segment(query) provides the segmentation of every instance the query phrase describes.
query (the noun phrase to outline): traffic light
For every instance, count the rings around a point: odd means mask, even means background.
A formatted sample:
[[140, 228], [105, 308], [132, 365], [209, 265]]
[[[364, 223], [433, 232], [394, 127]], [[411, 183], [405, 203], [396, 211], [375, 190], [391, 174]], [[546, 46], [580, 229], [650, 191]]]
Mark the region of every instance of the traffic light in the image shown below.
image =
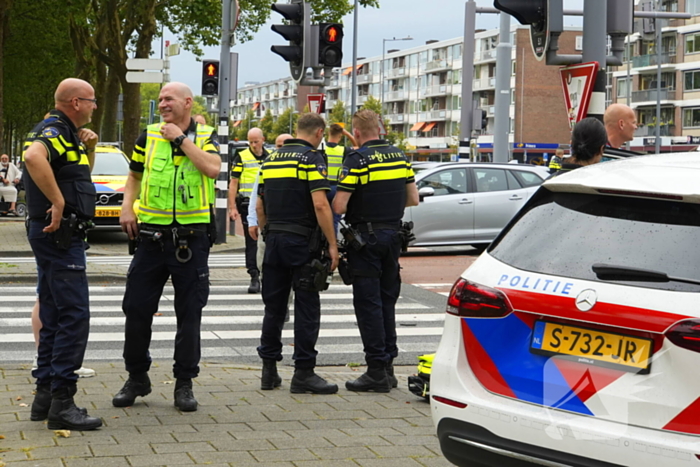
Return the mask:
[[518, 20], [522, 25], [531, 25], [547, 19], [547, 0], [494, 0], [494, 7], [504, 12], [509, 14]]
[[488, 126], [487, 110], [481, 109], [481, 128], [482, 130], [486, 130]]
[[203, 60], [202, 77], [202, 89], [201, 96], [217, 96], [219, 92], [219, 60]]
[[523, 25], [530, 25], [530, 31], [531, 43], [536, 59], [541, 61], [545, 56], [549, 47], [550, 32], [549, 31], [549, 13], [548, 11], [550, 2], [556, 3], [558, 10], [561, 10], [562, 0], [494, 0], [494, 7], [514, 17]]
[[280, 3], [272, 4], [272, 10], [278, 12], [287, 20], [287, 24], [274, 24], [271, 29], [289, 41], [289, 45], [275, 45], [271, 47], [271, 51], [281, 56], [285, 61], [289, 62], [290, 70], [293, 79], [297, 81], [301, 79], [306, 67], [305, 46], [305, 42], [308, 42], [310, 31], [310, 19], [307, 4], [293, 0], [293, 3]]
[[319, 23], [319, 65], [326, 67], [338, 67], [342, 66], [342, 60], [343, 56], [342, 47], [342, 40], [344, 35], [343, 30], [343, 25], [335, 23]]

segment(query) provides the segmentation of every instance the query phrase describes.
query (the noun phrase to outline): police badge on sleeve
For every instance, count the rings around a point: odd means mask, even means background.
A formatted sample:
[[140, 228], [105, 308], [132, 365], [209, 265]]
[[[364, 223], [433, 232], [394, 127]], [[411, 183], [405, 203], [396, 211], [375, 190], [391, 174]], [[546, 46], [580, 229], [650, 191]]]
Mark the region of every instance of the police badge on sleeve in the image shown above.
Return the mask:
[[321, 164], [320, 163], [317, 167], [318, 172], [325, 178], [327, 178], [328, 174], [327, 168], [325, 165]]
[[341, 182], [348, 176], [350, 170], [349, 167], [343, 166], [338, 176], [338, 181]]

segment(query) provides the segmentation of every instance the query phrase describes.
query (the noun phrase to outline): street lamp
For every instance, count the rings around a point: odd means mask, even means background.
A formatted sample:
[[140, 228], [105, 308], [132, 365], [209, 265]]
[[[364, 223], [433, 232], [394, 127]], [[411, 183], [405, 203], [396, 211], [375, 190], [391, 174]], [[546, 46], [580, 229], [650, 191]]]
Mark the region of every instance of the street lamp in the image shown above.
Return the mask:
[[384, 97], [384, 82], [385, 50], [385, 46], [386, 42], [397, 41], [409, 41], [414, 39], [409, 36], [404, 38], [398, 38], [394, 37], [389, 39], [383, 39], [383, 46], [382, 61], [380, 67], [380, 77], [381, 95], [381, 99], [382, 109], [383, 111]]

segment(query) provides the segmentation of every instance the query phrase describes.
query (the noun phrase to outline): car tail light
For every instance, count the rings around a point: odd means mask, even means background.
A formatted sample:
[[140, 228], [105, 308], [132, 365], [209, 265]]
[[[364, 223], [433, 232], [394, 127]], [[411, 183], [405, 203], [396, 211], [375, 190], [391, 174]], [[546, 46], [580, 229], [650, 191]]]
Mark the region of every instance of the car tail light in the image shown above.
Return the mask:
[[462, 409], [462, 408], [466, 408], [468, 405], [465, 403], [446, 398], [441, 396], [437, 396], [433, 395], [432, 399], [438, 402], [454, 407]]
[[493, 318], [503, 317], [512, 312], [512, 308], [505, 294], [499, 290], [470, 282], [464, 279], [460, 278], [452, 287], [448, 300], [446, 312], [457, 316], [468, 317]]
[[700, 352], [700, 320], [685, 320], [674, 325], [665, 333], [665, 337], [679, 347], [698, 352]]

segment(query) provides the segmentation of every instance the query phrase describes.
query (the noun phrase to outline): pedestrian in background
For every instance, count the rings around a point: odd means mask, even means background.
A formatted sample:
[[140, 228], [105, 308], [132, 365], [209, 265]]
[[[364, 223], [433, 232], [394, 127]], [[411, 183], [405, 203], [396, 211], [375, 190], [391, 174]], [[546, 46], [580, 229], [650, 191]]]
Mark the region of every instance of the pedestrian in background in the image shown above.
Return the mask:
[[330, 271], [334, 270], [338, 261], [338, 253], [331, 212], [326, 193], [330, 188], [327, 178], [327, 170], [322, 154], [317, 150], [322, 140], [326, 122], [317, 114], [307, 113], [298, 119], [296, 139], [288, 139], [281, 148], [264, 162], [261, 171], [259, 197], [256, 205], [259, 227], [267, 229], [263, 274], [262, 296], [265, 306], [260, 347], [256, 350], [263, 361], [261, 389], [268, 390], [280, 386], [281, 380], [275, 363], [282, 360], [282, 333], [289, 294], [294, 286], [294, 358], [295, 371], [290, 386], [290, 393], [334, 394], [339, 388], [314, 373], [317, 353], [315, 348], [320, 326], [320, 301], [318, 291], [308, 287], [310, 266], [317, 252], [311, 251], [310, 240], [319, 225], [328, 243], [328, 254], [331, 260]]
[[232, 164], [231, 177], [228, 198], [230, 219], [234, 221], [240, 219], [243, 226], [245, 242], [245, 254], [247, 271], [251, 278], [248, 293], [260, 293], [260, 273], [257, 261], [257, 242], [250, 236], [247, 218], [250, 207], [250, 199], [254, 182], [257, 176], [263, 161], [269, 154], [264, 147], [264, 134], [260, 128], [251, 128], [248, 132], [248, 138], [249, 148], [239, 152]]
[[[343, 162], [348, 154], [358, 145], [354, 137], [338, 123], [334, 123], [329, 128], [329, 136], [325, 147], [325, 151], [328, 167], [328, 178], [331, 188], [328, 194], [329, 203], [332, 203], [334, 197], [337, 191], [338, 175], [342, 167]], [[341, 216], [333, 213], [334, 223], [334, 228], [336, 232]], [[351, 147], [343, 146], [340, 143], [344, 136], [348, 138], [352, 145]]]
[[624, 143], [634, 140], [634, 133], [637, 128], [637, 123], [635, 111], [626, 105], [616, 103], [609, 106], [606, 110], [604, 116], [604, 123], [607, 136], [607, 145], [613, 148], [620, 148]]
[[575, 126], [572, 132], [571, 149], [571, 156], [565, 159], [561, 168], [550, 177], [551, 178], [584, 166], [595, 164], [601, 161], [607, 140], [607, 134], [604, 126], [597, 118], [589, 117], [578, 122]]
[[74, 402], [78, 376], [75, 372], [82, 364], [88, 339], [90, 314], [85, 251], [85, 233], [95, 210], [95, 189], [90, 175], [98, 136], [92, 131], [81, 127], [89, 123], [97, 106], [93, 87], [86, 81], [70, 78], [59, 83], [55, 93], [55, 107], [44, 120], [37, 124], [28, 135], [23, 156], [26, 164], [25, 184], [28, 212], [28, 238], [37, 263], [38, 275], [39, 315], [42, 325], [39, 336], [37, 367], [32, 373], [37, 380], [36, 394], [32, 405], [30, 418], [34, 421], [48, 420], [48, 429], [92, 430], [102, 426], [100, 418], [90, 417], [85, 409], [79, 409]]
[[356, 380], [346, 382], [346, 389], [361, 392], [370, 391], [386, 393], [398, 385], [393, 370], [393, 360], [398, 354], [395, 320], [395, 307], [400, 291], [399, 257], [402, 243], [400, 229], [405, 207], [418, 205], [419, 198], [410, 162], [402, 151], [379, 138], [379, 122], [377, 114], [369, 110], [360, 110], [353, 117], [353, 133], [360, 147], [345, 159], [338, 181], [338, 191], [333, 202], [333, 209], [336, 214], [345, 214], [345, 220], [362, 238], [365, 243], [359, 250], [349, 246], [347, 250], [349, 268], [353, 276], [353, 304], [363, 344], [368, 370]]
[[16, 208], [16, 204], [18, 191], [16, 187], [20, 182], [20, 173], [18, 168], [9, 160], [9, 156], [3, 153], [0, 157], [0, 194], [6, 203], [10, 203], [10, 207], [7, 213], [17, 217]]
[[555, 153], [549, 162], [548, 166], [550, 173], [553, 173], [560, 169], [564, 158], [564, 149], [557, 149]]
[[[201, 324], [202, 310], [207, 302], [210, 289], [208, 259], [215, 229], [213, 225], [214, 182], [221, 168], [217, 135], [212, 127], [196, 123], [191, 116], [193, 93], [184, 83], [172, 82], [160, 89], [159, 110], [164, 122], [150, 125], [136, 140], [125, 190], [120, 223], [130, 239], [139, 239], [127, 276], [126, 290], [122, 306], [126, 318], [124, 352], [125, 367], [130, 376], [111, 402], [116, 407], [132, 406], [137, 396], [146, 396], [152, 391], [148, 373], [151, 364], [150, 347], [153, 320], [166, 282], [170, 277], [175, 291], [174, 305], [177, 323], [173, 371], [175, 379], [174, 406], [183, 411], [196, 411], [199, 405], [193, 394], [192, 379], [198, 377], [201, 352]], [[138, 220], [133, 209], [134, 201], [140, 198]]]

